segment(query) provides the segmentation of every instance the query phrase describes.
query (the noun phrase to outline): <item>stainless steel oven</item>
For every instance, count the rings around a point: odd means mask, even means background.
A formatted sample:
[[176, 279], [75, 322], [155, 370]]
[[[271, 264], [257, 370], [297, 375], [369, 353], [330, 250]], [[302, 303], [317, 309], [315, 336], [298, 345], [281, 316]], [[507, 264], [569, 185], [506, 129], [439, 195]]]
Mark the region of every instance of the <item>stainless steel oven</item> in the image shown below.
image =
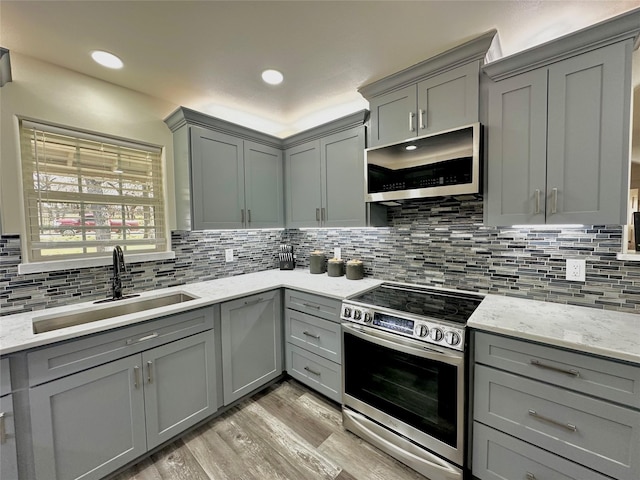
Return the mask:
[[466, 368], [465, 361], [465, 321], [483, 298], [478, 295], [400, 284], [386, 283], [362, 296], [345, 301], [342, 308], [343, 364], [343, 423], [346, 428], [433, 480], [458, 480], [464, 477], [466, 440], [465, 401]]

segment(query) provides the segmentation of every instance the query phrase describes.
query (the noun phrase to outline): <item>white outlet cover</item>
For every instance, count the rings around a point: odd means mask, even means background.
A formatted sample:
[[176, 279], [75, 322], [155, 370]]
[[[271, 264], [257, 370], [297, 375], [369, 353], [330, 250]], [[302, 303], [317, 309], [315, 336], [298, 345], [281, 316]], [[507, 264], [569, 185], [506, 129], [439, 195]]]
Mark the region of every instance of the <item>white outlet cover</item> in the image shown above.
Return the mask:
[[572, 281], [579, 281], [584, 282], [586, 279], [586, 261], [583, 259], [567, 259], [566, 264], [566, 279]]
[[334, 250], [334, 258], [339, 259], [341, 259], [341, 248], [339, 247], [335, 247]]
[[232, 262], [234, 259], [234, 254], [233, 249], [225, 249], [225, 261], [228, 262]]

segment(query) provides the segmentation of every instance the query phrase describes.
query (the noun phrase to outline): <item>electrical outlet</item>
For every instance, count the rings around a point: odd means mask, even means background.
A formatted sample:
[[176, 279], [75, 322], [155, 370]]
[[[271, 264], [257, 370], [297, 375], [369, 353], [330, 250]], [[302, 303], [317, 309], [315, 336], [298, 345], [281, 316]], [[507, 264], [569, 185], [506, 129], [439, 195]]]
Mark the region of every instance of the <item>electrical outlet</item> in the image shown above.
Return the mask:
[[234, 254], [233, 249], [225, 249], [225, 261], [228, 262], [232, 262], [234, 259]]
[[585, 282], [585, 277], [586, 261], [583, 259], [566, 259], [566, 280]]
[[341, 259], [341, 248], [339, 247], [335, 247], [334, 250], [334, 258], [339, 259]]

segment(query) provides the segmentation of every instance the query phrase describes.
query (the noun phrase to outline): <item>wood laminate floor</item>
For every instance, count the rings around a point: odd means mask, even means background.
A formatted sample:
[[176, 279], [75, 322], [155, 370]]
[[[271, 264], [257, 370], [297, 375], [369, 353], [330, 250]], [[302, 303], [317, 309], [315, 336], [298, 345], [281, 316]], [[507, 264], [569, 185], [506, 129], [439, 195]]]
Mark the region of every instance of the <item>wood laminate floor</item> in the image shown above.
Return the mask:
[[117, 476], [113, 480], [350, 480], [427, 480], [422, 476], [342, 428], [340, 406], [311, 391], [294, 380], [287, 379], [248, 399]]

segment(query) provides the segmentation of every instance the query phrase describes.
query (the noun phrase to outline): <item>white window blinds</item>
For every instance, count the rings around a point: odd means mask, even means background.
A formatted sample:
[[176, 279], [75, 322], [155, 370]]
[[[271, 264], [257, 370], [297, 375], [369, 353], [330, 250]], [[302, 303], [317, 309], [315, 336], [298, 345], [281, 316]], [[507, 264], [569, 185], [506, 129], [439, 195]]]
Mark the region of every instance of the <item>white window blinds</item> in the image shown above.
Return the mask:
[[111, 255], [114, 245], [121, 245], [125, 251], [136, 253], [161, 252], [167, 250], [161, 154], [160, 148], [22, 120], [20, 125], [24, 195], [27, 231], [28, 258], [30, 262]]

